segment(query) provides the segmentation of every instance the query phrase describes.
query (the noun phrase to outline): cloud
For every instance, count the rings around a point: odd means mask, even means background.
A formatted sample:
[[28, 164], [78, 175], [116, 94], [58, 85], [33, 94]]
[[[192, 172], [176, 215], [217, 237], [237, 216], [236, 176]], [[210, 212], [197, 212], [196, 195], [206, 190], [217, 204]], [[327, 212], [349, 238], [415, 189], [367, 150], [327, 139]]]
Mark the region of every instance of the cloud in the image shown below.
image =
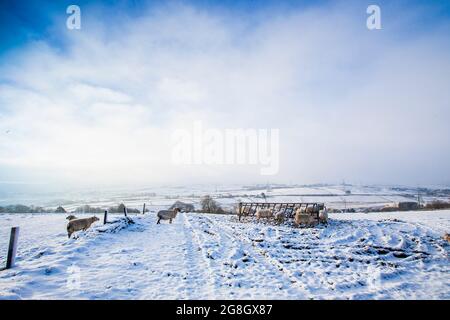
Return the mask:
[[[8, 172], [7, 180], [43, 181], [53, 185], [125, 185], [171, 183], [295, 182], [302, 183], [346, 180], [369, 183], [449, 183], [442, 173], [449, 171], [450, 146], [448, 125], [450, 93], [447, 89], [450, 71], [448, 21], [408, 35], [406, 31], [420, 13], [413, 8], [398, 21], [384, 18], [382, 31], [370, 31], [365, 28], [366, 9], [340, 4], [331, 7], [319, 6], [303, 9], [260, 11], [247, 20], [230, 12], [201, 9], [185, 5], [172, 5], [153, 8], [133, 18], [124, 13], [102, 20], [90, 18], [91, 7], [83, 8], [83, 28], [79, 31], [58, 31], [66, 46], [62, 49], [41, 41], [31, 43], [3, 59], [0, 74], [0, 129], [11, 129], [11, 134], [0, 136], [0, 172]], [[209, 128], [223, 129], [230, 128], [280, 129], [280, 173], [274, 177], [260, 176], [258, 166], [175, 166], [171, 163], [170, 133], [179, 128], [191, 130], [194, 121], [201, 121]]]

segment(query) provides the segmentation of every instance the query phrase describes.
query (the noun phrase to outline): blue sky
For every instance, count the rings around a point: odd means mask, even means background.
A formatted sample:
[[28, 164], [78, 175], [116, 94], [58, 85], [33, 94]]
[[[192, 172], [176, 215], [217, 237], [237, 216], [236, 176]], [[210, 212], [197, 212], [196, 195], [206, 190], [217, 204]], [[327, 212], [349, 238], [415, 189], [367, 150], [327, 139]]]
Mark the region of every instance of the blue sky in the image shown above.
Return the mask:
[[[167, 1], [145, 1], [139, 0], [123, 1], [119, 0], [99, 1], [89, 1], [81, 0], [76, 2], [69, 0], [54, 1], [34, 0], [28, 1], [6, 1], [1, 3], [0, 18], [0, 22], [2, 26], [0, 30], [1, 46], [1, 51], [3, 52], [9, 49], [19, 47], [29, 41], [38, 40], [42, 39], [58, 45], [58, 39], [54, 37], [50, 29], [56, 21], [62, 22], [65, 17], [64, 14], [67, 7], [72, 4], [77, 4], [83, 9], [88, 8], [83, 14], [89, 15], [89, 8], [93, 6], [103, 6], [105, 10], [114, 14], [126, 14], [132, 16], [139, 16], [144, 9], [166, 5]], [[226, 8], [240, 13], [245, 12], [249, 12], [269, 6], [283, 7], [290, 6], [299, 6], [298, 1], [288, 1], [281, 3], [270, 1], [196, 1], [182, 2], [192, 4], [198, 7], [211, 9], [218, 8]]]
[[[439, 1], [261, 1], [102, 1], [2, 1], [0, 7], [0, 188], [43, 185], [50, 189], [65, 186], [81, 187], [85, 185], [145, 185], [153, 183], [214, 183], [289, 182], [306, 183], [347, 181], [352, 182], [420, 185], [427, 184], [449, 184], [450, 142], [448, 77], [450, 73], [450, 3]], [[170, 153], [168, 137], [175, 128], [191, 128], [196, 121], [202, 121], [206, 126], [222, 130], [229, 128], [280, 129], [280, 173], [270, 178], [258, 175], [259, 170], [250, 166], [199, 166], [173, 167], [168, 160]], [[366, 7], [373, 2], [381, 6], [382, 30], [369, 31], [366, 27]], [[70, 3], [81, 6], [82, 30], [67, 30], [65, 10]]]
[[[0, 53], [19, 47], [30, 41], [39, 40], [44, 40], [59, 46], [58, 36], [54, 36], [52, 27], [56, 21], [63, 23], [65, 10], [72, 3], [88, 9], [82, 14], [90, 15], [89, 8], [93, 6], [103, 6], [111, 15], [118, 14], [122, 15], [139, 16], [142, 12], [150, 7], [158, 7], [167, 5], [168, 1], [120, 0], [89, 1], [83, 0], [76, 1], [66, 0], [53, 1], [49, 0], [39, 0], [19, 1], [8, 0], [0, 2], [0, 40]], [[207, 10], [226, 10], [238, 15], [243, 15], [243, 19], [247, 19], [256, 12], [261, 11], [297, 10], [318, 7], [334, 6], [338, 1], [287, 0], [283, 1], [263, 0], [193, 0], [191, 1], [180, 1], [171, 3], [183, 3]], [[413, 8], [419, 8], [424, 12], [415, 21], [411, 29], [422, 28], [427, 28], [450, 18], [450, 1], [427, 1], [423, 0], [395, 1], [349, 1], [353, 6], [363, 8], [370, 4], [377, 4], [383, 7], [396, 8], [395, 12], [385, 11], [386, 18], [395, 20], [396, 16]]]

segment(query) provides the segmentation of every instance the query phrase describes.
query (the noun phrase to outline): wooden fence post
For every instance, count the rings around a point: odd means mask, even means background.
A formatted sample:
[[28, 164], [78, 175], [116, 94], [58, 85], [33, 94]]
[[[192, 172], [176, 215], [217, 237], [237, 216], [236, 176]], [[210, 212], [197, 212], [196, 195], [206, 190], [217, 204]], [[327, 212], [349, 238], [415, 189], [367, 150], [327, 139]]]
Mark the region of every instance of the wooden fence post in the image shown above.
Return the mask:
[[238, 207], [239, 221], [241, 221], [242, 209], [242, 202], [239, 202]]
[[108, 223], [107, 222], [107, 218], [108, 212], [109, 211], [105, 210], [104, 215], [104, 224]]
[[7, 258], [6, 269], [9, 269], [13, 267], [15, 262], [15, 258], [17, 250], [18, 239], [19, 233], [19, 227], [12, 227], [11, 230], [9, 246]]
[[146, 205], [144, 202], [143, 206], [143, 210], [142, 213], [145, 214], [145, 209]]

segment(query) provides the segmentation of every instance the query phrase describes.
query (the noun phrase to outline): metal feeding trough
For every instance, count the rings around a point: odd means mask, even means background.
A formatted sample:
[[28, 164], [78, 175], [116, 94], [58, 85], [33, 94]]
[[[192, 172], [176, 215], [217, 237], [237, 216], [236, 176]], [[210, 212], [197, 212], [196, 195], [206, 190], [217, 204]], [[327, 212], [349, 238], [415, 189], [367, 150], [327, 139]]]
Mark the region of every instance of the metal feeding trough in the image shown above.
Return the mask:
[[324, 203], [314, 203], [292, 202], [287, 203], [281, 202], [273, 203], [263, 202], [265, 203], [251, 202], [240, 202], [238, 205], [238, 210], [239, 222], [243, 216], [255, 215], [256, 211], [260, 209], [272, 209], [275, 211], [281, 211], [289, 218], [293, 218], [297, 209], [305, 209], [306, 212], [311, 212], [318, 220], [320, 210], [324, 209]]

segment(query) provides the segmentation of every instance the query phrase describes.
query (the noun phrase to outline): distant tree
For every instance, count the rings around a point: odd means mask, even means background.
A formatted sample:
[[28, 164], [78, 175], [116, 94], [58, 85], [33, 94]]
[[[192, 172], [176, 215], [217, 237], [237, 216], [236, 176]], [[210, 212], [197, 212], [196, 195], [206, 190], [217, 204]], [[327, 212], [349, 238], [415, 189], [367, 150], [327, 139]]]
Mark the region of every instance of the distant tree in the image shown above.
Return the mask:
[[[97, 214], [102, 213], [106, 210], [105, 209], [104, 207], [92, 207], [88, 205], [83, 205], [85, 206], [78, 207], [71, 213], [92, 213]], [[125, 212], [123, 210], [125, 206], [124, 204], [120, 204], [119, 206], [114, 206], [107, 209], [109, 213], [121, 213]], [[130, 213], [140, 213], [140, 210], [137, 209], [127, 208], [127, 212]]]
[[201, 206], [203, 212], [210, 213], [224, 213], [223, 209], [220, 206], [210, 195], [203, 196], [200, 202]]
[[266, 202], [266, 196], [264, 192], [262, 192], [261, 195], [261, 196]]
[[53, 213], [53, 210], [51, 209], [46, 209], [42, 207], [36, 206], [38, 207], [32, 206], [30, 207], [28, 212], [35, 213]]
[[180, 201], [176, 201], [169, 209], [179, 208], [182, 212], [193, 212], [195, 209], [194, 205], [187, 203], [182, 202]]
[[58, 206], [55, 211], [55, 213], [67, 213], [65, 209], [61, 206]]
[[117, 209], [118, 214], [119, 213], [123, 213], [125, 208], [125, 206], [122, 202], [121, 205], [120, 203]]
[[18, 204], [14, 206], [14, 212], [17, 213], [27, 213], [33, 210], [27, 206]]
[[[111, 213], [123, 213], [124, 211], [125, 206], [122, 202], [121, 204], [115, 207], [112, 207], [108, 208], [108, 212]], [[127, 212], [130, 213], [140, 213], [140, 210], [138, 209], [128, 208], [127, 206]], [[147, 209], [146, 210], [147, 212]]]
[[88, 205], [83, 205], [85, 206], [78, 207], [73, 211], [71, 212], [76, 213], [102, 213], [103, 211], [103, 209], [98, 207], [92, 207]]
[[441, 200], [435, 200], [431, 202], [426, 204], [425, 208], [427, 209], [434, 210], [445, 209], [449, 209], [450, 207], [450, 202], [446, 202]]
[[32, 206], [31, 207], [24, 205], [18, 204], [16, 205], [9, 205], [5, 207], [0, 207], [0, 212], [3, 213], [52, 213], [55, 212], [51, 209], [46, 209], [42, 207], [38, 207]]

